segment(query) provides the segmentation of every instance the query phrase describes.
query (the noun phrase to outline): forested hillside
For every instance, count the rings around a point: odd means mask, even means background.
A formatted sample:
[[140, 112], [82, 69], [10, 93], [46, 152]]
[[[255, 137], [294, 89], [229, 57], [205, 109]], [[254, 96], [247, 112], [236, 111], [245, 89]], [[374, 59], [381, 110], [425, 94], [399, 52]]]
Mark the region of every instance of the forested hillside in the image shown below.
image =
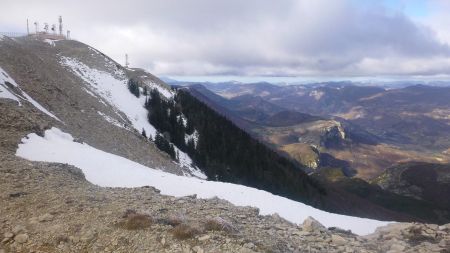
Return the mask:
[[180, 149], [188, 154], [210, 179], [241, 184], [258, 188], [308, 203], [313, 199], [325, 194], [325, 190], [316, 182], [305, 174], [297, 165], [268, 148], [237, 127], [230, 121], [217, 113], [191, 95], [185, 90], [179, 89], [173, 100], [164, 100], [157, 91], [151, 91], [146, 106], [149, 111], [149, 122], [157, 128], [159, 132], [155, 138], [159, 140], [162, 136], [169, 142], [173, 143]]

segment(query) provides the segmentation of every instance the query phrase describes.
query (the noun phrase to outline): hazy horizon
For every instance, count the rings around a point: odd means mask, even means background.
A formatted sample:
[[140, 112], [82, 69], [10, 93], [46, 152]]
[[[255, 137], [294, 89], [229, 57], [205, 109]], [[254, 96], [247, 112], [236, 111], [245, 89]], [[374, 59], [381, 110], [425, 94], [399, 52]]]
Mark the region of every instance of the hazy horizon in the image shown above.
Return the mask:
[[235, 81], [241, 83], [249, 83], [266, 82], [276, 84], [309, 84], [313, 83], [340, 82], [348, 82], [366, 84], [376, 84], [399, 83], [413, 83], [428, 84], [445, 83], [447, 87], [450, 84], [450, 78], [436, 78], [422, 77], [406, 79], [399, 77], [294, 77], [256, 76], [258, 77], [250, 76], [165, 76], [163, 75], [159, 78], [166, 79], [170, 79], [174, 81], [185, 82], [210, 82], [212, 83], [229, 82]]

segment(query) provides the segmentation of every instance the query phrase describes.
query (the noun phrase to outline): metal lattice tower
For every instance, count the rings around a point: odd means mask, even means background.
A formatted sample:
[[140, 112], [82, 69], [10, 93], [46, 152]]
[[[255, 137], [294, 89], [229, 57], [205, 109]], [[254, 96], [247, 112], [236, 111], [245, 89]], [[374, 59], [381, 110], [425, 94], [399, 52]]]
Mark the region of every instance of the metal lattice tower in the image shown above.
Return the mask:
[[59, 35], [61, 35], [62, 37], [63, 33], [63, 29], [62, 16], [59, 16], [59, 20], [58, 18], [59, 24]]

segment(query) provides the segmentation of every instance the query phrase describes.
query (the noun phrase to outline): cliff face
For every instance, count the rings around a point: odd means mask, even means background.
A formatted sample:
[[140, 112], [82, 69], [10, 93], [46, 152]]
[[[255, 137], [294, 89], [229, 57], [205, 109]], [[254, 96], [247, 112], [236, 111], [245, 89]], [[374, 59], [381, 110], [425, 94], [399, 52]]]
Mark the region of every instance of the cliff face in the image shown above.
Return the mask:
[[337, 147], [342, 146], [343, 140], [344, 142], [346, 136], [344, 130], [339, 122], [336, 122], [336, 125], [333, 126], [325, 129], [324, 133], [321, 137], [321, 146], [323, 146], [327, 148], [333, 148]]

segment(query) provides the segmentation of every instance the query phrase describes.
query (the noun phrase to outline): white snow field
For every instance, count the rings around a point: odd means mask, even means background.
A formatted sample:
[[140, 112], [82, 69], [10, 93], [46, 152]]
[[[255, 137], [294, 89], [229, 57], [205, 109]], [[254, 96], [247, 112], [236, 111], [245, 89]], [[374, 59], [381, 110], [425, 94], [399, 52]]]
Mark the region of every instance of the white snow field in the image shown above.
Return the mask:
[[[77, 59], [66, 57], [61, 57], [61, 63], [65, 66], [69, 67], [71, 71], [80, 77], [89, 85], [90, 93], [95, 93], [106, 101], [117, 110], [123, 112], [132, 123], [132, 125], [139, 133], [144, 129], [147, 135], [151, 135], [154, 139], [156, 135], [156, 129], [148, 122], [147, 115], [147, 111], [144, 107], [145, 103], [145, 95], [138, 98], [129, 92], [124, 71], [116, 70], [115, 77], [107, 72], [91, 68]], [[190, 175], [204, 179], [207, 179], [206, 175], [197, 168], [192, 165], [192, 159], [185, 153], [174, 146], [175, 150], [179, 153], [179, 164], [190, 171]], [[173, 93], [153, 83], [147, 83], [151, 88], [155, 88], [165, 97], [169, 99], [173, 97]], [[118, 125], [106, 119], [109, 122], [117, 126]]]
[[301, 223], [310, 215], [327, 227], [335, 226], [345, 229], [349, 229], [360, 235], [365, 235], [373, 232], [375, 228], [390, 223], [380, 221], [335, 214], [316, 209], [310, 206], [282, 197], [274, 195], [268, 192], [240, 185], [211, 181], [207, 181], [192, 177], [179, 176], [149, 168], [124, 158], [94, 148], [88, 145], [74, 142], [72, 136], [56, 128], [45, 131], [45, 136], [41, 137], [33, 133], [23, 139], [15, 155], [29, 160], [66, 163], [76, 166], [84, 172], [87, 180], [100, 186], [109, 187], [139, 187], [148, 185], [160, 189], [162, 194], [179, 197], [194, 194], [201, 198], [211, 198], [215, 196], [229, 201], [237, 206], [251, 206], [259, 208], [262, 215], [277, 213], [282, 217], [294, 223]]
[[76, 59], [67, 57], [61, 57], [61, 63], [69, 68], [89, 85], [89, 90], [104, 99], [117, 110], [123, 112], [131, 122], [133, 127], [140, 133], [145, 128], [146, 133], [155, 136], [156, 130], [147, 120], [147, 111], [144, 107], [145, 99], [144, 95], [139, 98], [136, 97], [128, 91], [127, 80], [123, 72], [119, 71], [115, 74], [123, 78], [118, 78], [106, 72], [91, 68]]
[[20, 99], [17, 97], [12, 93], [1, 83], [0, 84], [0, 98], [10, 99], [18, 102], [19, 105], [21, 105]]

